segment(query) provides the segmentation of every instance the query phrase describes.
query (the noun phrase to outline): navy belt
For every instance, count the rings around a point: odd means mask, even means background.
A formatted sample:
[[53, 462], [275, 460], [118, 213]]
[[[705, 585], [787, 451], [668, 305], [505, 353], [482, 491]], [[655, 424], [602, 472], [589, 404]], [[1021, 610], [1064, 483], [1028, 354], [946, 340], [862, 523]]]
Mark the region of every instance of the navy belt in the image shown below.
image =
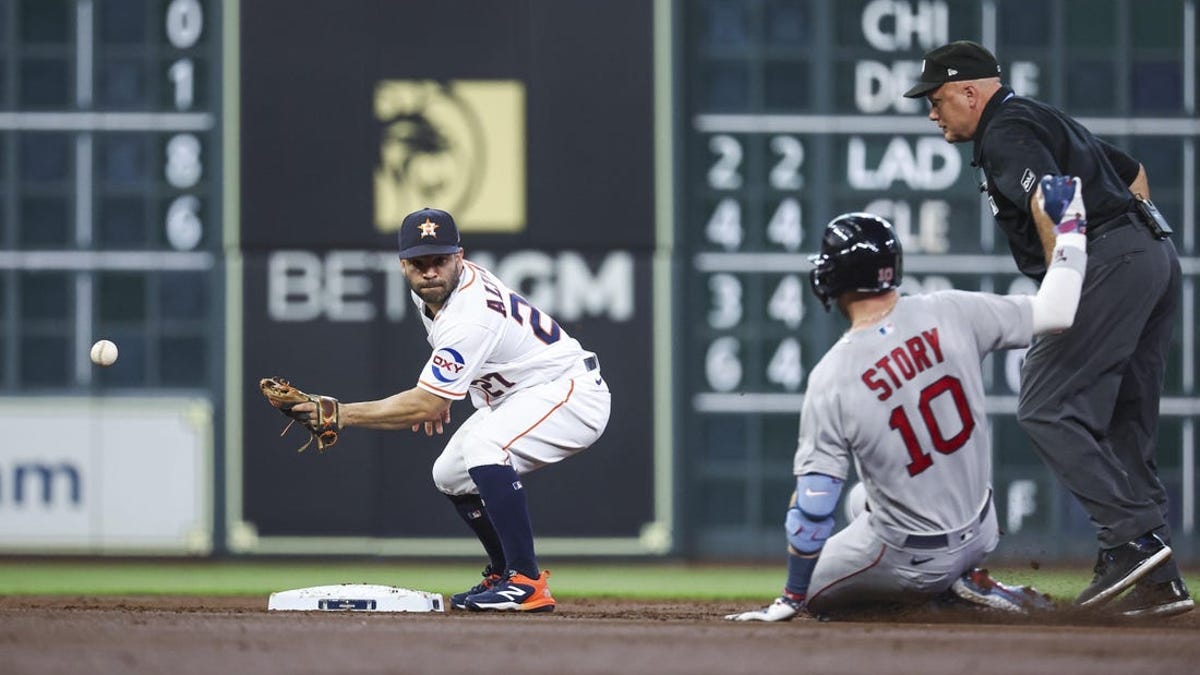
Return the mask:
[[591, 356], [584, 359], [583, 362], [586, 370], [589, 371], [597, 370], [599, 366], [598, 359], [596, 356]]
[[[936, 549], [947, 548], [950, 543], [946, 534], [928, 535], [915, 535], [908, 535], [904, 544], [905, 548]], [[986, 518], [990, 510], [991, 496], [989, 492], [989, 496], [984, 505], [979, 515], [978, 522], [983, 522]]]

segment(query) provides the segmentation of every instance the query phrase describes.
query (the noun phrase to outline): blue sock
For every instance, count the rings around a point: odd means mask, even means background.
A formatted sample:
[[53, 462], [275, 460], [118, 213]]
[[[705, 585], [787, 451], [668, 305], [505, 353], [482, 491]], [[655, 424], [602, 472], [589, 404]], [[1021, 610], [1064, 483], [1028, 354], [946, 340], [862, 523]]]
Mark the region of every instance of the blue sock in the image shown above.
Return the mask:
[[503, 574], [506, 568], [506, 560], [501, 542], [499, 537], [480, 496], [476, 494], [466, 494], [464, 495], [447, 495], [464, 521], [473, 531], [483, 546], [489, 558], [489, 567], [497, 574]]
[[807, 556], [799, 555], [789, 550], [787, 564], [788, 576], [785, 588], [785, 595], [794, 600], [805, 599], [812, 574], [818, 559], [817, 555]]
[[528, 513], [526, 498], [520, 479], [512, 467], [500, 465], [486, 465], [472, 468], [468, 470], [486, 507], [487, 513], [501, 542], [508, 569], [514, 570], [536, 580], [540, 573], [536, 560], [531, 522]]

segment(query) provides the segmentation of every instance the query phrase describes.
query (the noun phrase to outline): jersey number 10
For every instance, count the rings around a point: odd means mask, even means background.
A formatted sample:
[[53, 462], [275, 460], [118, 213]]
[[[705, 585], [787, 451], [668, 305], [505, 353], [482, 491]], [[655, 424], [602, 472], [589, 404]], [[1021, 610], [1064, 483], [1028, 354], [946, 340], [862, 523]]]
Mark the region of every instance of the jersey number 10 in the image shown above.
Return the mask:
[[[936, 451], [945, 455], [952, 454], [966, 443], [975, 427], [975, 423], [960, 381], [954, 377], [946, 375], [921, 390], [918, 405], [918, 410]], [[916, 476], [933, 465], [933, 457], [921, 448], [908, 415], [901, 405], [890, 411], [889, 426], [900, 433], [912, 462], [906, 466], [909, 476]], [[950, 438], [945, 437], [931, 407], [933, 400], [944, 394], [950, 394], [961, 423], [961, 430]]]

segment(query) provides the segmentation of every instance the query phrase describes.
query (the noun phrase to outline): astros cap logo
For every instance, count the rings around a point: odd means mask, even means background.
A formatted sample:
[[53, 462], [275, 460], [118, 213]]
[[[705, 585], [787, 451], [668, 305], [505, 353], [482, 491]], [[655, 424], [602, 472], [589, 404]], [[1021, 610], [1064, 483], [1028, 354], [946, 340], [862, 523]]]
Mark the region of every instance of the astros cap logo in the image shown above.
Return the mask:
[[421, 232], [421, 238], [430, 237], [436, 237], [436, 232], [439, 227], [439, 225], [427, 218], [426, 221], [418, 225]]

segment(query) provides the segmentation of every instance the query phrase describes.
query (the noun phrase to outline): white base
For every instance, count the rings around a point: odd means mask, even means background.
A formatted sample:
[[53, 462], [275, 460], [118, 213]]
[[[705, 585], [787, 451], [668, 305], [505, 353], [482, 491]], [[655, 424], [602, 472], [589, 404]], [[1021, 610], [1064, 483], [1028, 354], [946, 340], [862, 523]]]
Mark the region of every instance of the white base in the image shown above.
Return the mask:
[[272, 593], [269, 599], [268, 611], [349, 611], [372, 612], [444, 612], [444, 602], [440, 594], [381, 585], [355, 584], [340, 584], [297, 589]]

